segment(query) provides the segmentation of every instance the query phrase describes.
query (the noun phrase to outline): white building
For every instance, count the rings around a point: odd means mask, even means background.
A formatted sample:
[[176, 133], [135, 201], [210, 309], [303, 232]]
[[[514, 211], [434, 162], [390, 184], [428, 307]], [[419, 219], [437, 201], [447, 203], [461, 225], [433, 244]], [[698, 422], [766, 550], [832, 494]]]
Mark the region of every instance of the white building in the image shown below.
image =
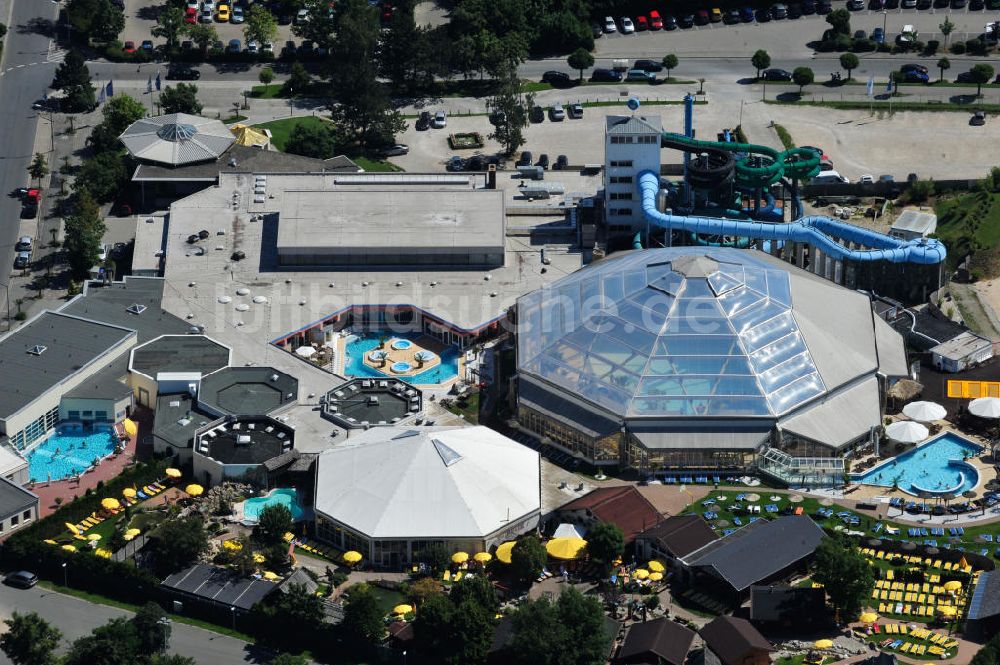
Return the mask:
[[540, 459], [538, 453], [488, 428], [468, 427], [375, 428], [350, 439], [350, 445], [322, 452], [316, 463], [315, 505], [317, 536], [341, 549], [360, 551], [370, 565], [393, 568], [410, 561], [420, 550], [434, 543], [471, 554], [489, 549], [537, 527], [540, 515]]
[[939, 370], [947, 372], [961, 372], [973, 365], [986, 361], [993, 357], [993, 345], [990, 339], [978, 335], [970, 331], [966, 331], [953, 338], [930, 349], [932, 365]]
[[605, 139], [604, 190], [605, 212], [609, 236], [631, 235], [646, 229], [647, 222], [641, 211], [638, 175], [646, 170], [659, 174], [660, 166], [661, 134], [662, 130], [660, 115], [643, 116], [634, 115], [630, 116], [607, 116]]
[[909, 209], [902, 212], [890, 229], [890, 236], [904, 240], [912, 240], [926, 237], [935, 232], [937, 227], [937, 214]]

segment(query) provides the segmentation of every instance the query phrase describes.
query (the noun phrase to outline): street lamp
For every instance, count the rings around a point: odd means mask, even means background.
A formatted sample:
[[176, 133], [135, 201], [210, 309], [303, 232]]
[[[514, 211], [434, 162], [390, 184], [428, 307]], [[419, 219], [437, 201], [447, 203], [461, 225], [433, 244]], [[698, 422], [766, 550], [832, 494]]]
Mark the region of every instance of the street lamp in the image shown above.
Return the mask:
[[403, 665], [406, 665], [406, 660], [407, 652], [405, 649], [402, 653], [403, 659]]
[[235, 632], [236, 628], [236, 608], [235, 606], [231, 606], [232, 626], [232, 628]]
[[888, 11], [884, 9], [883, 10], [882, 12], [883, 16], [883, 40], [885, 40], [885, 35], [887, 27], [887, 19]]
[[171, 621], [169, 617], [163, 615], [157, 622], [161, 629], [162, 643], [161, 652], [166, 653], [168, 644]]
[[62, 563], [62, 567], [64, 574], [64, 587], [68, 587], [68, 573], [67, 564], [68, 563], [64, 562]]

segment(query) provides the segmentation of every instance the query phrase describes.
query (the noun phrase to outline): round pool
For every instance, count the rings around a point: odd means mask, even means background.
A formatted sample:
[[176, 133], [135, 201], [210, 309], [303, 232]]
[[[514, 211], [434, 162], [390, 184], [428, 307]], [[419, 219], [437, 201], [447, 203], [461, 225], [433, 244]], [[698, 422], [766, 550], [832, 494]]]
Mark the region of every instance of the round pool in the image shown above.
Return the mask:
[[396, 362], [391, 365], [390, 368], [394, 373], [406, 373], [412, 371], [412, 365], [407, 362]]
[[403, 339], [397, 339], [392, 342], [391, 346], [395, 350], [406, 350], [412, 347], [413, 343], [409, 340]]

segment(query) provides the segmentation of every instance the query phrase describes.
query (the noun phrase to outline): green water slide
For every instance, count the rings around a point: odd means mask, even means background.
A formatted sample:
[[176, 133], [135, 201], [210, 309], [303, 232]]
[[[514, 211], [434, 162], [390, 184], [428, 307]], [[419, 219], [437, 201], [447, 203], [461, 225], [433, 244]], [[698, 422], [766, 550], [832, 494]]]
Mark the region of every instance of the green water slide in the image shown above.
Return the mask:
[[733, 153], [745, 153], [750, 157], [736, 161], [735, 170], [735, 185], [741, 189], [754, 190], [764, 188], [777, 182], [783, 177], [799, 180], [811, 179], [819, 172], [820, 156], [815, 151], [804, 148], [797, 148], [781, 151], [765, 146], [728, 142], [703, 141], [686, 137], [682, 134], [663, 132], [662, 137], [662, 146], [693, 153], [701, 151], [725, 151]]

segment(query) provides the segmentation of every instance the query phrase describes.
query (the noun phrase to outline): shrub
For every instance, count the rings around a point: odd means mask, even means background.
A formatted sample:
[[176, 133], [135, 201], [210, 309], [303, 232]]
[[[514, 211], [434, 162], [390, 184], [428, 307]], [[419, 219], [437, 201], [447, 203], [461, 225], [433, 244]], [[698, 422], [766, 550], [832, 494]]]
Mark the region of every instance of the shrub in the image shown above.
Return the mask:
[[876, 42], [870, 39], [855, 39], [852, 45], [852, 51], [857, 52], [868, 52], [875, 51], [877, 47]]
[[926, 45], [925, 50], [925, 55], [932, 55], [936, 54], [940, 46], [940, 42], [937, 40], [929, 40]]
[[979, 38], [967, 40], [965, 43], [967, 53], [974, 55], [984, 56], [987, 54], [987, 50], [985, 42]]

